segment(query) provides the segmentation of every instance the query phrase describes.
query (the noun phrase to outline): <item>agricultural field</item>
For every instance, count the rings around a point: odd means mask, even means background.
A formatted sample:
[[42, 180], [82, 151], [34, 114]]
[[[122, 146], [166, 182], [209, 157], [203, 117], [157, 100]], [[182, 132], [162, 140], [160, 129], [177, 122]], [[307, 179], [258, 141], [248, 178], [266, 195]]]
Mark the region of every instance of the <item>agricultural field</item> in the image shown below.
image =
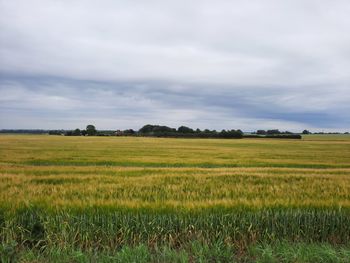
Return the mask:
[[33, 135], [0, 135], [0, 262], [216, 262], [349, 262], [350, 254], [350, 135], [307, 135], [301, 140], [275, 139], [184, 139], [125, 137], [76, 137]]

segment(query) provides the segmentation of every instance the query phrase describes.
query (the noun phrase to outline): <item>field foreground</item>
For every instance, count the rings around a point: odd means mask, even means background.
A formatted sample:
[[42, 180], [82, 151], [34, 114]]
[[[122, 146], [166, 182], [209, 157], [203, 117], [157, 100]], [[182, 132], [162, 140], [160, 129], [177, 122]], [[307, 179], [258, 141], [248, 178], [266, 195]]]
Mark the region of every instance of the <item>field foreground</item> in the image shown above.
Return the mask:
[[[20, 260], [21, 253], [26, 260], [54, 261], [55, 255], [62, 253], [74, 257], [81, 254], [81, 260], [109, 260], [140, 254], [140, 259], [130, 258], [129, 261], [177, 261], [182, 262], [195, 261], [233, 261], [251, 262], [266, 259], [266, 253], [271, 253], [269, 261], [302, 262], [321, 262], [321, 251], [329, 251], [334, 257], [323, 262], [346, 262], [350, 249], [350, 136], [340, 135], [307, 136], [299, 141], [268, 139], [221, 140], [217, 139], [178, 139], [110, 137], [79, 137], [12, 135], [1, 135], [0, 140], [0, 215], [1, 261]], [[312, 246], [315, 255], [300, 258], [284, 257], [286, 253], [274, 254], [284, 248], [286, 243], [291, 249]], [[329, 248], [317, 250], [317, 246]]]

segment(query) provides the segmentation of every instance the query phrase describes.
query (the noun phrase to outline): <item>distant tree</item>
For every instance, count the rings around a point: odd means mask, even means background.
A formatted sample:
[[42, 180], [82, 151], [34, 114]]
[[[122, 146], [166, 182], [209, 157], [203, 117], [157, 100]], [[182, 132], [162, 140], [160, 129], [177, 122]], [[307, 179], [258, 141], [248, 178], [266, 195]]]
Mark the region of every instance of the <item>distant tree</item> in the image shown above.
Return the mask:
[[125, 135], [134, 135], [136, 132], [132, 129], [126, 129], [128, 130], [124, 130], [122, 133]]
[[87, 131], [86, 130], [82, 130], [81, 133], [82, 136], [86, 136], [87, 135]]
[[[223, 130], [220, 132], [215, 131], [217, 130], [212, 130], [206, 129], [202, 131], [199, 129], [193, 130], [191, 127], [181, 126], [177, 129], [172, 128], [167, 126], [153, 125], [147, 124], [142, 127], [137, 133], [135, 132], [138, 136], [146, 136], [165, 137], [169, 137], [192, 138], [242, 138], [244, 133], [240, 130]], [[132, 132], [127, 132], [127, 130], [122, 133], [125, 135], [128, 133], [133, 134]]]
[[224, 128], [220, 133], [219, 131], [219, 137], [226, 138], [228, 137], [228, 134]]
[[271, 134], [269, 135], [274, 134], [280, 134], [281, 132], [277, 129], [272, 129], [274, 130], [269, 130], [268, 129], [267, 134]]
[[193, 133], [194, 131], [194, 130], [188, 127], [184, 126], [180, 126], [177, 131], [177, 132], [182, 133]]
[[144, 126], [139, 130], [139, 133], [146, 134], [153, 134], [157, 135], [162, 134], [176, 132], [176, 129], [168, 127], [169, 126], [152, 125], [148, 124]]
[[77, 128], [77, 129], [74, 130], [72, 134], [74, 136], [81, 136], [81, 130]]
[[65, 136], [73, 136], [73, 132], [71, 131], [67, 131], [65, 134]]
[[311, 133], [307, 130], [303, 130], [302, 133], [303, 134], [309, 134]]
[[265, 135], [266, 133], [266, 131], [264, 130], [257, 130], [257, 132], [256, 133], [260, 135]]
[[49, 135], [63, 135], [65, 132], [62, 130], [50, 130], [49, 133]]
[[97, 134], [97, 131], [94, 125], [87, 125], [86, 130], [87, 135], [92, 136]]
[[242, 138], [244, 133], [243, 132], [243, 131], [239, 129], [237, 130], [233, 130], [230, 132], [235, 134], [235, 137], [240, 138]]
[[240, 130], [231, 130], [225, 131], [227, 130], [222, 130], [218, 135], [220, 136], [218, 137], [225, 138], [242, 138], [243, 136], [243, 132]]
[[153, 132], [158, 133], [165, 133], [176, 132], [176, 129], [168, 127], [169, 126], [163, 126], [155, 125], [153, 129]]
[[153, 131], [154, 125], [146, 124], [148, 125], [145, 125], [141, 128], [139, 130], [140, 133], [149, 133]]

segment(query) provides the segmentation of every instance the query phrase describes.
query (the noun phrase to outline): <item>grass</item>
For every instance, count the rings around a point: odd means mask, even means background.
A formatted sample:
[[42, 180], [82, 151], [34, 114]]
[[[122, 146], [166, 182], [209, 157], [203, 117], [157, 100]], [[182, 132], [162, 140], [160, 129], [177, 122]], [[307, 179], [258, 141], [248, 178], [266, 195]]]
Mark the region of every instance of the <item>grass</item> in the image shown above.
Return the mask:
[[[117, 263], [120, 257], [125, 262], [167, 262], [183, 262], [194, 261], [199, 262], [214, 261], [231, 262], [235, 259], [244, 262], [322, 262], [316, 257], [329, 258], [329, 262], [344, 262], [350, 245], [350, 135], [309, 135], [298, 141], [271, 139], [245, 139], [239, 140], [100, 137], [77, 137], [21, 135], [1, 135], [0, 140], [0, 228], [1, 252], [11, 259], [11, 250], [20, 256], [14, 260], [48, 262], [67, 258], [68, 263], [73, 257], [76, 262], [100, 261]], [[140, 255], [136, 260], [131, 255]]]
[[140, 263], [153, 262], [171, 263], [204, 262], [244, 262], [249, 263], [254, 262], [265, 263], [293, 263], [297, 262], [322, 263], [345, 263], [349, 262], [350, 254], [350, 248], [344, 247], [335, 247], [328, 244], [316, 244], [279, 242], [272, 244], [262, 244], [250, 246], [245, 255], [239, 254], [231, 247], [220, 244], [216, 244], [210, 247], [197, 242], [194, 242], [181, 249], [174, 249], [166, 246], [151, 248], [142, 244], [132, 247], [126, 246], [117, 251], [98, 253], [92, 250], [85, 251], [77, 249], [63, 249], [53, 248], [40, 252], [29, 249], [25, 249], [17, 252], [14, 248], [14, 244], [8, 246], [7, 256], [2, 258], [4, 263], [13, 261], [28, 262], [48, 262], [52, 263], [91, 262], [118, 262], [122, 263], [129, 262], [136, 262]]

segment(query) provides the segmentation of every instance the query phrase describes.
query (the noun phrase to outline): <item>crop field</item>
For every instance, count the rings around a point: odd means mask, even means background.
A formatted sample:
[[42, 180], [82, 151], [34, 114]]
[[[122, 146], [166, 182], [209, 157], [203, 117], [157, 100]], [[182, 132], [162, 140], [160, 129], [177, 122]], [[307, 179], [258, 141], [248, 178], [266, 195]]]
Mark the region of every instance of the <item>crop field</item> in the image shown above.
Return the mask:
[[0, 262], [63, 262], [88, 262], [92, 261], [121, 262], [252, 262], [349, 262], [350, 254], [350, 135], [307, 135], [301, 140], [273, 139], [183, 139], [128, 137], [76, 137], [33, 135], [0, 135]]

